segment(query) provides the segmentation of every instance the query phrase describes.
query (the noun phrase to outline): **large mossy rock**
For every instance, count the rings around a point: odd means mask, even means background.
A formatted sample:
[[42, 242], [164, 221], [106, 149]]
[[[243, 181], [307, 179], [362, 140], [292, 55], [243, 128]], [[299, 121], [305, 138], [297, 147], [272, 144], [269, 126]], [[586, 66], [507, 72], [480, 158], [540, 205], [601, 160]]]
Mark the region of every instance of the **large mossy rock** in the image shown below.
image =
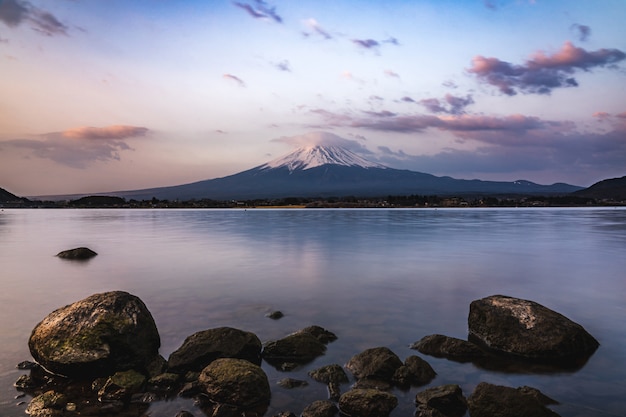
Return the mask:
[[212, 362], [202, 370], [198, 379], [203, 391], [211, 401], [232, 406], [242, 410], [269, 404], [271, 397], [270, 386], [266, 375], [261, 367], [243, 359], [221, 358]]
[[583, 327], [560, 314], [535, 302], [501, 295], [496, 295], [473, 301], [470, 305], [468, 321], [470, 340], [493, 350], [534, 360], [566, 361], [588, 356], [596, 350], [599, 344]]
[[389, 415], [398, 404], [397, 398], [392, 394], [387, 392], [374, 389], [353, 389], [342, 395], [339, 400], [339, 408], [342, 413], [349, 416], [357, 417], [384, 417]]
[[262, 345], [260, 339], [253, 333], [229, 327], [221, 327], [198, 332], [186, 338], [181, 347], [172, 353], [168, 360], [168, 371], [183, 373], [187, 371], [200, 371], [214, 360], [221, 358], [237, 358], [247, 360], [257, 365], [261, 363], [261, 353]]
[[475, 389], [468, 399], [468, 404], [470, 417], [558, 417], [558, 414], [546, 407], [549, 404], [555, 404], [556, 402], [542, 394], [538, 390], [528, 387], [515, 388], [490, 384], [482, 381]]
[[287, 336], [281, 339], [267, 342], [263, 347], [262, 356], [265, 361], [278, 368], [285, 369], [297, 365], [305, 364], [312, 361], [326, 352], [326, 344], [337, 338], [333, 334], [318, 326], [310, 326]]
[[94, 295], [53, 311], [34, 328], [29, 339], [28, 345], [33, 358], [47, 370], [57, 374], [85, 378], [112, 374], [118, 371], [133, 369], [144, 370], [158, 355], [160, 344], [160, 337], [153, 318], [145, 305], [138, 297], [122, 291], [114, 291]]

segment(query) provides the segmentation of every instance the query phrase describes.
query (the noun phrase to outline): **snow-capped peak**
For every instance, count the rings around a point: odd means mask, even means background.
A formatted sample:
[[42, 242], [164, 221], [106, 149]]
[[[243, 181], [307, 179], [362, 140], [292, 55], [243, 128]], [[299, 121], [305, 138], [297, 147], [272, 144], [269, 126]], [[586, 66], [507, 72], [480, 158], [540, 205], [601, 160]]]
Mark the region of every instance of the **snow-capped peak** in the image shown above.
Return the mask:
[[287, 167], [289, 171], [300, 170], [304, 170], [328, 164], [368, 168], [387, 168], [386, 166], [376, 163], [371, 162], [344, 148], [333, 145], [313, 145], [315, 146], [302, 147], [287, 155], [280, 157], [260, 166], [261, 169]]

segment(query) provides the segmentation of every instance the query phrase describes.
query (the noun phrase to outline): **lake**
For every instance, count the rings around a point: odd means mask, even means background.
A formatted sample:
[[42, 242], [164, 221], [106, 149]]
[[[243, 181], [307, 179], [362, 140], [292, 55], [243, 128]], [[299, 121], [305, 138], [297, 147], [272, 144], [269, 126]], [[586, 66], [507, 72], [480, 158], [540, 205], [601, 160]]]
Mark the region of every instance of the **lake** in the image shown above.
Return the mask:
[[[233, 209], [225, 210], [55, 209], [5, 209], [0, 212], [0, 336], [0, 416], [24, 416], [25, 405], [12, 384], [25, 372], [15, 368], [18, 362], [31, 359], [27, 345], [31, 329], [51, 311], [95, 293], [113, 290], [126, 290], [142, 299], [155, 319], [162, 341], [160, 353], [166, 358], [193, 332], [226, 325], [253, 332], [265, 343], [312, 324], [319, 325], [335, 333], [339, 339], [328, 346], [327, 354], [292, 372], [280, 372], [264, 362], [263, 366], [272, 387], [272, 402], [266, 416], [286, 410], [299, 414], [310, 401], [327, 398], [326, 387], [308, 378], [307, 371], [332, 363], [345, 364], [352, 356], [370, 347], [389, 346], [402, 359], [415, 354], [428, 361], [439, 375], [427, 386], [393, 391], [400, 401], [392, 416], [413, 415], [415, 394], [424, 388], [449, 383], [459, 384], [467, 397], [480, 381], [516, 387], [529, 384], [562, 403], [551, 408], [562, 416], [625, 416], [626, 410], [626, 208], [542, 208], [472, 209]], [[466, 339], [469, 302], [497, 293], [536, 301], [578, 322], [602, 344], [581, 370], [566, 372], [503, 372], [426, 356], [408, 348], [410, 344], [433, 332]], [[174, 416], [181, 408], [203, 416], [190, 399], [153, 403], [148, 411], [153, 416]], [[54, 257], [59, 251], [86, 245], [99, 254], [88, 262], [73, 262]], [[286, 390], [275, 382], [286, 377], [309, 380], [309, 387]], [[281, 320], [271, 320], [265, 315], [277, 309], [286, 314]]]

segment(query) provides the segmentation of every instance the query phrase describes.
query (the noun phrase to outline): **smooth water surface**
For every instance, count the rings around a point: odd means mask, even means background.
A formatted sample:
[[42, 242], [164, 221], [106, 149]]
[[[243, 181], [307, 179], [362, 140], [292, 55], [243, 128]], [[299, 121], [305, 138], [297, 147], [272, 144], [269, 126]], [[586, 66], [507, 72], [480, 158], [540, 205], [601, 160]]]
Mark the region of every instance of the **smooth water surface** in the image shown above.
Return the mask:
[[[371, 347], [388, 346], [402, 359], [416, 353], [428, 361], [439, 375], [429, 386], [458, 383], [468, 396], [480, 381], [512, 386], [532, 385], [562, 403], [552, 408], [562, 416], [625, 416], [626, 406], [626, 209], [477, 209], [235, 210], [76, 210], [64, 209], [2, 210], [0, 214], [0, 416], [23, 416], [25, 408], [12, 385], [23, 372], [16, 369], [16, 363], [31, 358], [26, 344], [32, 328], [53, 310], [98, 292], [123, 289], [142, 298], [154, 316], [162, 339], [161, 353], [166, 359], [192, 332], [227, 325], [256, 333], [264, 343], [315, 323], [336, 333], [339, 339], [329, 345], [326, 355], [292, 372], [280, 372], [264, 362], [273, 392], [268, 417], [286, 409], [299, 414], [310, 401], [327, 398], [326, 387], [307, 378], [307, 371], [331, 363], [345, 364], [351, 356]], [[428, 334], [440, 333], [465, 339], [470, 301], [495, 293], [534, 300], [578, 322], [600, 341], [601, 347], [579, 371], [535, 374], [531, 372], [505, 373], [421, 355], [407, 346]], [[203, 415], [189, 399], [152, 404], [148, 412], [153, 416], [173, 416], [184, 407], [199, 416]], [[88, 262], [71, 262], [54, 257], [59, 251], [86, 245], [100, 254]], [[414, 396], [422, 387], [406, 391], [394, 390], [400, 404], [391, 416], [412, 415]], [[309, 387], [292, 390], [280, 389], [275, 382], [285, 377], [308, 379]], [[276, 322], [264, 316], [272, 310], [281, 310], [286, 316]]]

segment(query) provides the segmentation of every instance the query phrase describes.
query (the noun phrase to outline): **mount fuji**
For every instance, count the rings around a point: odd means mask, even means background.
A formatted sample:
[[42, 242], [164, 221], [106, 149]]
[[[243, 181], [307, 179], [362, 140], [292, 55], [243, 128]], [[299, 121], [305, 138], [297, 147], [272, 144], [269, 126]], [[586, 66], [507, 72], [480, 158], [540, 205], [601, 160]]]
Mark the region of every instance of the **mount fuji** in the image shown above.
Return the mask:
[[395, 169], [369, 161], [343, 147], [334, 145], [315, 145], [300, 148], [289, 154], [248, 170], [233, 175], [176, 186], [116, 192], [106, 194], [137, 200], [162, 199], [181, 201], [195, 199], [230, 200], [267, 199], [294, 197], [383, 197], [389, 195], [427, 195], [518, 194], [563, 194], [578, 191], [581, 187], [560, 183], [549, 185], [541, 185], [525, 180], [506, 182], [455, 179], [450, 177], [440, 177], [425, 173]]

